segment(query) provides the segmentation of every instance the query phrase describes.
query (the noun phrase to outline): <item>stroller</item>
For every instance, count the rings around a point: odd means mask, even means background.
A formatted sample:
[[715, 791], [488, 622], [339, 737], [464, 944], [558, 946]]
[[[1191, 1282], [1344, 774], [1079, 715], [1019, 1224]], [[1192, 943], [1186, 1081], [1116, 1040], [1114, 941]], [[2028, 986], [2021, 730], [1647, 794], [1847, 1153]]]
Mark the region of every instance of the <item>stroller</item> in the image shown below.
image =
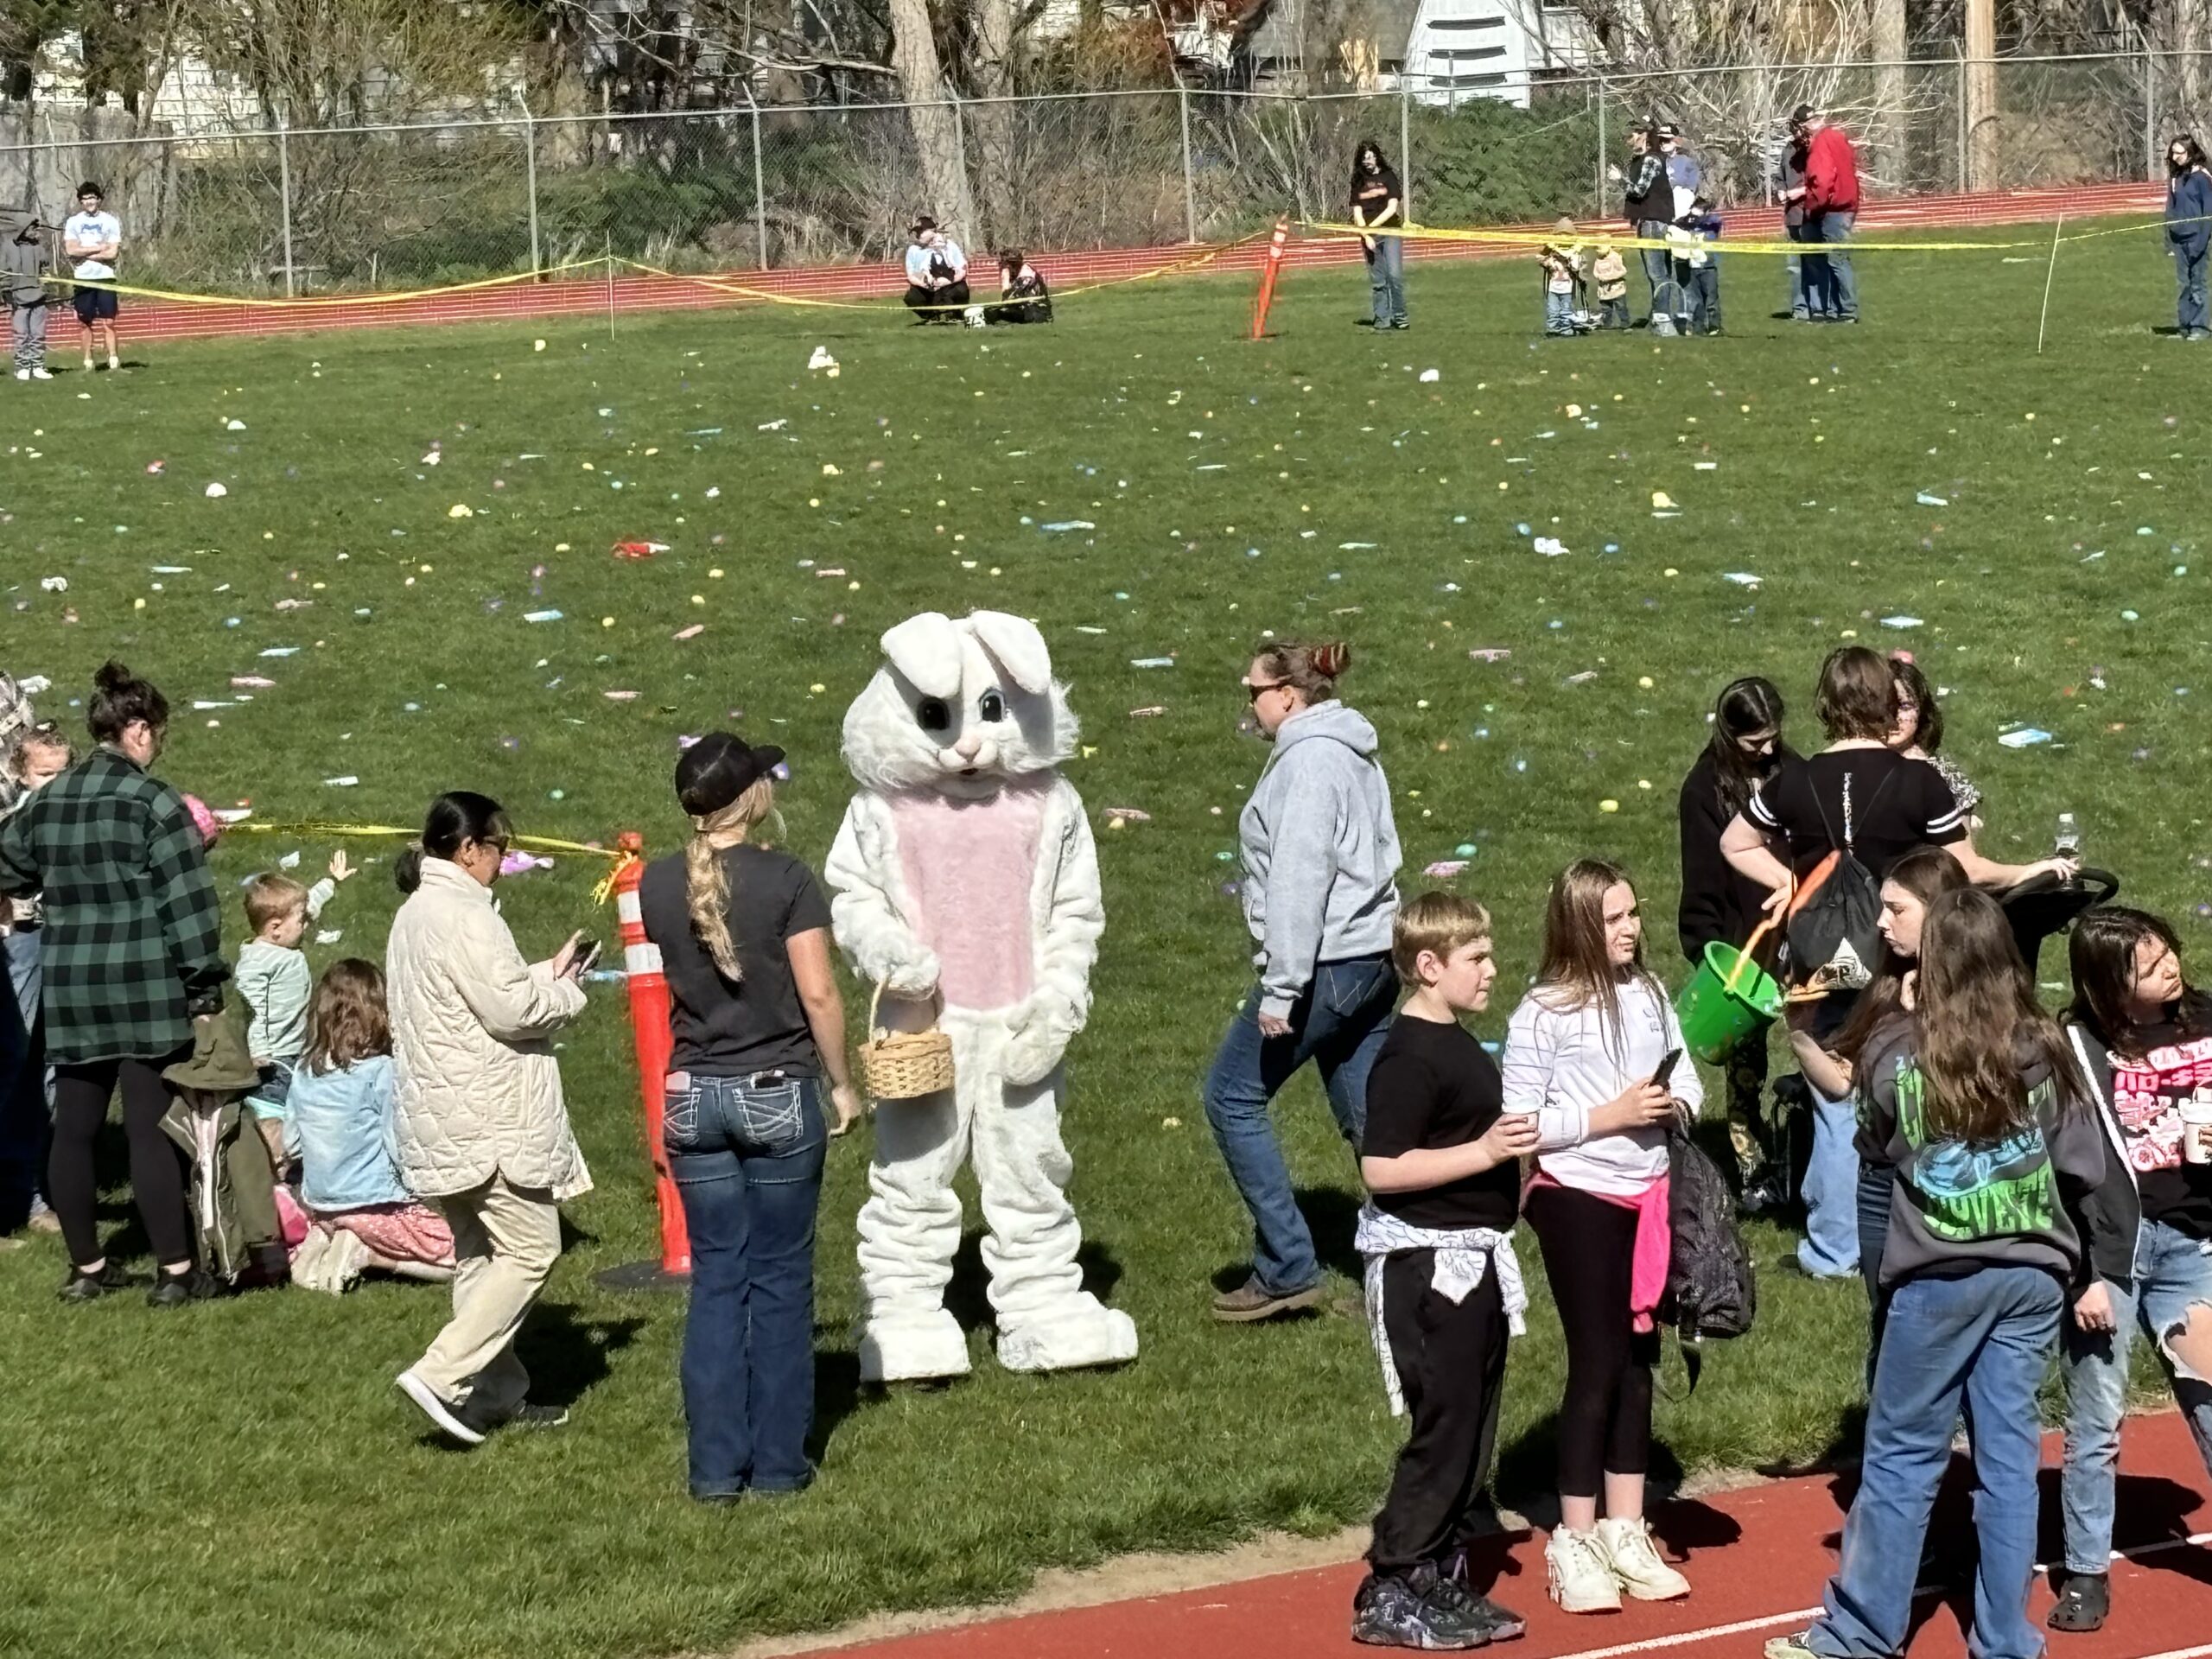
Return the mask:
[[2070, 882], [2046, 872], [2027, 880], [1999, 896], [2031, 980], [2039, 977], [2039, 960], [2044, 944], [2053, 936], [2063, 933], [2088, 909], [2113, 901], [2120, 888], [2120, 880], [2108, 871], [2084, 867]]

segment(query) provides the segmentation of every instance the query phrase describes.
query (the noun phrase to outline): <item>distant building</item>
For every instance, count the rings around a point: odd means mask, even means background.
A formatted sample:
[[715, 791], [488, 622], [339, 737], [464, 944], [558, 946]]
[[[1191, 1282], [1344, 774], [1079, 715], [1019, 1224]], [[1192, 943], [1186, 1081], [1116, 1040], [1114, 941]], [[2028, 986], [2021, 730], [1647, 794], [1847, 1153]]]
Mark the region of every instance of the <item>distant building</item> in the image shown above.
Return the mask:
[[1288, 91], [1318, 90], [1324, 82], [1371, 91], [1395, 91], [1402, 86], [1420, 103], [1443, 105], [1473, 98], [1498, 99], [1526, 108], [1533, 80], [1588, 68], [1601, 60], [1595, 37], [1575, 7], [1542, 5], [1539, 0], [1377, 0], [1357, 12], [1316, 0], [1274, 0], [1243, 39], [1243, 56], [1255, 89]]

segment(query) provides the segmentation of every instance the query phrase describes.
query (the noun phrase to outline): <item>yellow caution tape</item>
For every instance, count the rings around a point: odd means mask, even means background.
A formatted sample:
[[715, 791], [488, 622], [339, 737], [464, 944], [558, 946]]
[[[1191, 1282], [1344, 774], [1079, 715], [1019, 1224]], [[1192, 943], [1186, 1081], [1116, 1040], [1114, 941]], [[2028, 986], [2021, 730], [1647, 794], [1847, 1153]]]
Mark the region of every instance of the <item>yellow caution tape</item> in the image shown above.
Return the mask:
[[[1841, 244], [1799, 243], [1795, 241], [1650, 238], [1611, 233], [1597, 226], [1578, 227], [1571, 237], [1556, 230], [1465, 229], [1413, 225], [1367, 227], [1332, 221], [1298, 220], [1300, 228], [1331, 241], [1395, 235], [1407, 240], [1433, 240], [1534, 248], [1553, 245], [1583, 247], [1601, 244], [1616, 248], [1661, 249], [1681, 253], [1694, 249], [1711, 254], [1742, 253], [1753, 255], [1799, 257], [1832, 248], [1849, 255], [1863, 251], [1900, 252], [2030, 251], [2050, 248], [2055, 238], [2040, 237], [2007, 241], [1890, 240], [1854, 236]], [[2062, 245], [2161, 228], [2169, 221], [2160, 219], [2057, 236], [2054, 240]]]
[[[365, 838], [414, 840], [420, 831], [399, 826], [352, 823], [333, 821], [276, 822], [246, 819], [226, 825], [224, 833], [283, 834], [303, 839]], [[509, 837], [510, 846], [527, 851], [586, 855], [610, 860], [610, 868], [592, 893], [594, 905], [604, 904], [612, 893], [615, 878], [621, 869], [639, 861], [635, 854], [626, 849], [601, 847], [555, 837], [517, 835]]]
[[88, 279], [54, 274], [45, 275], [44, 281], [60, 286], [205, 307], [291, 310], [406, 303], [429, 298], [518, 284], [569, 271], [606, 265], [604, 255], [527, 271], [422, 289], [283, 298], [207, 295], [125, 285], [111, 280]]

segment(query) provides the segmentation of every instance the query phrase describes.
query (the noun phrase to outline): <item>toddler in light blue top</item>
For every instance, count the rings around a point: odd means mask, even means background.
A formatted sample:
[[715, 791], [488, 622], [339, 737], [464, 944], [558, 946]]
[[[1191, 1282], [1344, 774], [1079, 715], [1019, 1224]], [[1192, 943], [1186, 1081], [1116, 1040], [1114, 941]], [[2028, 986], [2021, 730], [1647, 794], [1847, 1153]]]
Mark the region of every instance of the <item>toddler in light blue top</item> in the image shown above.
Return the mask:
[[300, 943], [308, 925], [319, 917], [340, 884], [354, 873], [343, 851], [332, 856], [328, 875], [310, 888], [282, 874], [269, 873], [255, 877], [245, 888], [245, 909], [252, 939], [241, 950], [234, 971], [235, 984], [250, 1013], [248, 1048], [261, 1073], [261, 1084], [248, 1103], [262, 1125], [274, 1161], [282, 1169], [284, 1160], [278, 1127], [293, 1071], [306, 1047], [312, 980]]

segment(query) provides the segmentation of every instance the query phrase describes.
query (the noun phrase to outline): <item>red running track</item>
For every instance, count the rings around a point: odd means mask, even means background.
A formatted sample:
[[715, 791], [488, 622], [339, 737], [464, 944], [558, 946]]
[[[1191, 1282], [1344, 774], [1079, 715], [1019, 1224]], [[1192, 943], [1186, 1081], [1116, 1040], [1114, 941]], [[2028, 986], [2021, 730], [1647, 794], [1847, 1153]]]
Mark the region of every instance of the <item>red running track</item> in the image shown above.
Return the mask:
[[[1654, 1509], [1654, 1529], [1695, 1586], [1685, 1602], [1629, 1605], [1620, 1615], [1568, 1617], [1547, 1601], [1541, 1540], [1524, 1532], [1497, 1540], [1495, 1598], [1529, 1617], [1527, 1638], [1498, 1647], [1513, 1659], [1621, 1659], [1647, 1655], [1757, 1659], [1766, 1639], [1805, 1627], [1834, 1566], [1842, 1515], [1840, 1477], [1783, 1480]], [[1346, 1659], [1373, 1653], [1347, 1637], [1351, 1598], [1364, 1570], [1357, 1562], [1131, 1601], [974, 1624], [836, 1650], [869, 1659]], [[2183, 1421], [2172, 1412], [2131, 1421], [2124, 1438], [2113, 1579], [2114, 1616], [2096, 1635], [2050, 1637], [2050, 1659], [2204, 1659], [2212, 1654], [2212, 1509], [2202, 1466]], [[1970, 1511], [1963, 1464], [1955, 1461], [1931, 1529], [1949, 1586], [1921, 1595], [1909, 1659], [1956, 1659], [1971, 1606], [1963, 1563], [1971, 1558]], [[2056, 1556], [2056, 1440], [2047, 1441], [2042, 1560]], [[2038, 1624], [2053, 1599], [2040, 1581], [2033, 1595]]]
[[[433, 323], [575, 317], [607, 311], [611, 286], [597, 276], [444, 294], [385, 303], [325, 302], [276, 308], [202, 306], [124, 298], [124, 327], [132, 341]], [[1870, 201], [1860, 220], [1861, 230], [1982, 227], [2159, 210], [2164, 193], [2158, 185], [2129, 184]], [[786, 299], [876, 300], [893, 310], [904, 281], [898, 265], [826, 266], [765, 272], [732, 270], [717, 279]], [[1057, 289], [1126, 278], [1205, 252], [1204, 249], [1151, 247], [1039, 255], [1036, 260]], [[764, 302], [683, 278], [618, 275], [610, 293], [614, 310], [632, 313], [719, 308]], [[1349, 240], [1293, 241], [1287, 262], [1301, 266], [1342, 265], [1360, 257]], [[1726, 236], [1779, 237], [1779, 209], [1748, 207], [1726, 214]], [[1419, 248], [1421, 260], [1526, 257], [1525, 249], [1459, 243], [1428, 243]], [[1264, 257], [1264, 237], [1224, 248], [1204, 269], [1217, 272], [1255, 270]], [[76, 345], [75, 322], [63, 304], [54, 305], [48, 322], [59, 351]]]

